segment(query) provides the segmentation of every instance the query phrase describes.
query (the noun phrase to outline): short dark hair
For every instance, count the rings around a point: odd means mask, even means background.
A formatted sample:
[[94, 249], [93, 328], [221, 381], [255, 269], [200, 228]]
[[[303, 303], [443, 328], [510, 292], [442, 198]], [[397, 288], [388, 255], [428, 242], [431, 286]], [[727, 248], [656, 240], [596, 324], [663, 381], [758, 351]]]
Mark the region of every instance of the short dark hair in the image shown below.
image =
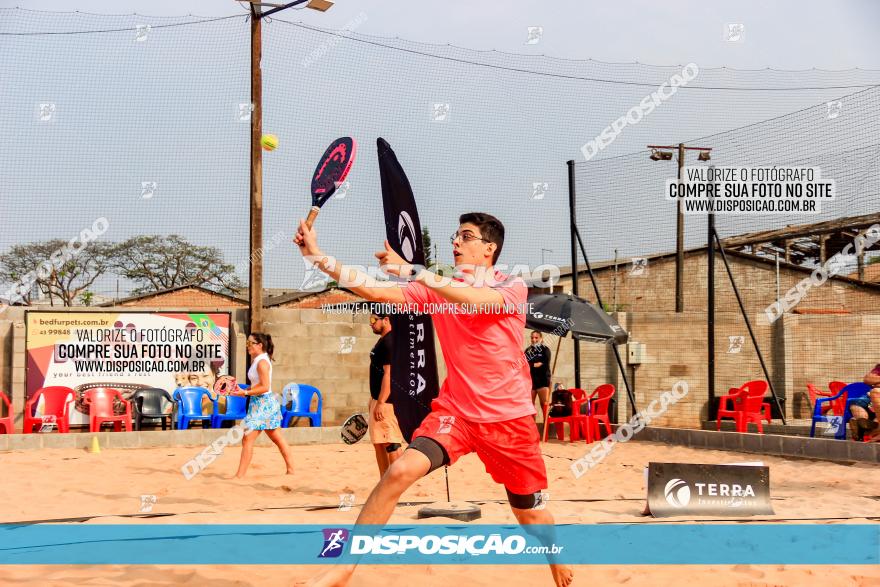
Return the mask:
[[459, 224], [469, 223], [477, 226], [480, 230], [482, 238], [486, 241], [496, 244], [496, 249], [493, 255], [492, 264], [496, 263], [503, 247], [505, 231], [503, 223], [497, 218], [489, 214], [481, 212], [472, 212], [463, 214], [459, 217]]
[[370, 306], [370, 313], [376, 316], [381, 319], [390, 317], [390, 308], [388, 304], [382, 303], [371, 303]]

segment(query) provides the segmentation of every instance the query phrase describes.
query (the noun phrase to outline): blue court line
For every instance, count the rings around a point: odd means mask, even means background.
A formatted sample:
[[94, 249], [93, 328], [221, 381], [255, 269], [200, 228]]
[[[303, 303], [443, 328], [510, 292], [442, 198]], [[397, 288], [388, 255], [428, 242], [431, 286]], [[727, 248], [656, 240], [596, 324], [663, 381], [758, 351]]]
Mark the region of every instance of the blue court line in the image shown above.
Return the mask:
[[[472, 537], [473, 549], [485, 548], [490, 535], [498, 535], [493, 548], [506, 541], [512, 551], [506, 553], [490, 551], [477, 555], [459, 550], [452, 554], [420, 552], [414, 545], [403, 553], [367, 554], [360, 559], [361, 564], [546, 564], [546, 554], [515, 552], [517, 545], [539, 546], [543, 543], [517, 525], [423, 525], [359, 526], [354, 536], [347, 535], [339, 557], [318, 558], [329, 542], [324, 540], [328, 532], [341, 529], [351, 532], [354, 526], [288, 525], [147, 525], [143, 524], [91, 525], [0, 525], [0, 564], [297, 564], [329, 564], [354, 560], [351, 549], [357, 541], [364, 548], [375, 535], [383, 538], [386, 551], [401, 543], [391, 536], [399, 535], [413, 545], [424, 537], [435, 536], [419, 543], [430, 549], [444, 537], [464, 536], [463, 542]], [[699, 564], [880, 565], [880, 525], [848, 524], [825, 525], [745, 524], [706, 524], [656, 525], [644, 524], [535, 526], [534, 531], [556, 535], [548, 540], [563, 548], [556, 557], [558, 562], [570, 564], [636, 565], [649, 564]]]

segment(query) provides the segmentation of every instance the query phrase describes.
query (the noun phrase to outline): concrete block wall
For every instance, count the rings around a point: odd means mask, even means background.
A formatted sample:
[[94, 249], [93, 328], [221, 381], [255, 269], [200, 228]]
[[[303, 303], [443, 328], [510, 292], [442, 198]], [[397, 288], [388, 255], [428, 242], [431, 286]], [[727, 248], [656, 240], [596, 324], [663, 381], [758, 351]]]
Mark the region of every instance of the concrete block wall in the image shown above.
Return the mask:
[[832, 317], [817, 315], [798, 315], [786, 314], [780, 321], [785, 325], [782, 329], [785, 375], [784, 384], [786, 389], [794, 390], [799, 396], [796, 403], [800, 413], [794, 416], [810, 418], [806, 398], [807, 384], [811, 383], [822, 389], [827, 389], [830, 381], [854, 382], [862, 380], [867, 372], [880, 362], [880, 345], [877, 341], [880, 330], [880, 314], [862, 314]]
[[[16, 428], [20, 431], [22, 424], [22, 411], [25, 401], [25, 334], [24, 309], [19, 307], [9, 307], [0, 317], [0, 388], [12, 402]], [[1, 410], [6, 415], [5, 405]]]
[[[594, 270], [600, 292], [606, 305], [616, 302], [620, 311], [633, 312], [674, 310], [674, 292], [675, 258], [672, 256], [649, 261], [646, 272], [631, 275], [629, 262], [620, 264], [616, 273], [612, 267], [605, 267]], [[873, 313], [880, 305], [880, 290], [876, 286], [866, 287], [839, 279], [831, 279], [819, 287], [812, 287], [797, 307], [801, 309], [843, 310], [855, 313]], [[777, 300], [776, 271], [773, 262], [760, 262], [730, 254], [728, 260], [741, 295], [749, 312], [758, 313]], [[683, 269], [684, 309], [689, 312], [705, 311], [707, 307], [708, 262], [706, 252], [687, 252]], [[716, 312], [738, 312], [737, 302], [720, 255], [715, 261]], [[779, 291], [782, 296], [810, 274], [782, 263], [779, 273]], [[579, 287], [582, 297], [594, 301], [593, 286], [585, 272], [580, 272]], [[565, 291], [571, 290], [572, 278], [568, 275], [561, 279], [558, 285]]]
[[[275, 361], [273, 367], [274, 391], [280, 393], [286, 384], [291, 382], [311, 384], [321, 390], [323, 398], [323, 425], [338, 425], [355, 413], [366, 412], [369, 401], [369, 354], [378, 339], [369, 325], [369, 314], [334, 313], [316, 309], [272, 309], [264, 311], [264, 329], [272, 336], [275, 347]], [[438, 365], [441, 381], [446, 377], [442, 356], [438, 356]], [[349, 348], [343, 346], [343, 339], [354, 337], [354, 344]], [[438, 355], [442, 352], [437, 344]]]
[[[354, 413], [366, 411], [369, 399], [368, 380], [369, 353], [376, 341], [366, 314], [332, 313], [317, 309], [265, 309], [265, 329], [275, 340], [274, 389], [279, 394], [287, 382], [309, 383], [321, 389], [324, 399], [323, 416], [325, 426], [337, 425]], [[880, 313], [851, 315], [786, 315], [771, 326], [756, 313], [750, 318], [776, 390], [787, 399], [786, 408], [788, 418], [809, 417], [803, 399], [808, 381], [826, 388], [828, 380], [857, 381], [879, 360], [875, 336], [880, 329]], [[688, 381], [690, 396], [671, 407], [656, 425], [697, 429], [709, 418], [707, 397], [706, 318], [704, 312], [655, 312], [619, 313], [616, 318], [630, 333], [630, 339], [646, 345], [647, 360], [635, 369], [634, 378], [637, 406], [641, 409], [681, 379]], [[749, 380], [764, 378], [758, 358], [741, 316], [736, 312], [719, 312], [716, 322], [716, 395], [724, 395], [729, 388]], [[24, 308], [9, 308], [0, 318], [0, 388], [12, 397], [19, 431], [25, 391]], [[582, 387], [590, 391], [602, 383], [613, 383], [618, 389], [618, 420], [623, 421], [629, 418], [629, 404], [611, 349], [603, 344], [581, 343]], [[564, 337], [557, 353], [557, 338], [545, 334], [545, 342], [552, 350], [556, 364], [554, 381], [574, 387], [572, 340]], [[245, 379], [245, 310], [234, 310], [231, 350], [239, 379]], [[729, 352], [728, 336], [744, 336], [745, 343], [739, 352]], [[351, 352], [343, 352], [341, 337], [355, 337]], [[437, 343], [441, 382], [446, 377], [442, 351]], [[625, 346], [619, 349], [632, 382], [633, 368], [627, 365]], [[529, 330], [523, 331], [522, 350], [528, 345]], [[205, 311], [201, 308], [181, 311]]]
[[[617, 314], [618, 320], [630, 333], [630, 341], [645, 344], [646, 360], [638, 365], [628, 365], [627, 347], [618, 347], [635, 395], [637, 408], [643, 409], [653, 400], [682, 380], [688, 383], [688, 396], [670, 407], [662, 418], [657, 419], [658, 426], [699, 428], [701, 421], [708, 419], [708, 395], [706, 341], [706, 315], [701, 312], [641, 312]], [[748, 380], [764, 379], [758, 358], [741, 317], [730, 313], [718, 315], [716, 322], [716, 395], [726, 394], [729, 387], [737, 386]], [[615, 385], [618, 391], [618, 419], [623, 421], [629, 418], [630, 410], [624, 384], [610, 348], [592, 344], [582, 344], [581, 363], [586, 382], [583, 386], [590, 389], [601, 383], [607, 382]], [[770, 325], [759, 326], [755, 317], [751, 317], [758, 344], [765, 356], [774, 384], [782, 389], [777, 383], [776, 366], [773, 354], [773, 329]], [[744, 336], [745, 343], [739, 352], [730, 352], [729, 336]]]

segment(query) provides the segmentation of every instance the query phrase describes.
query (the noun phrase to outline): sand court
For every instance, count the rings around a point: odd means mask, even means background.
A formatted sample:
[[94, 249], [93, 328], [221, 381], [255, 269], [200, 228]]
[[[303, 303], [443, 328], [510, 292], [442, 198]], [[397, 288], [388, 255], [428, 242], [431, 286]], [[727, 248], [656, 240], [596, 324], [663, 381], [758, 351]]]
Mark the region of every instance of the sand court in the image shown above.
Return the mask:
[[[249, 477], [235, 482], [227, 479], [235, 470], [240, 448], [231, 447], [204, 471], [187, 482], [179, 468], [202, 448], [104, 449], [99, 455], [72, 449], [7, 452], [2, 457], [6, 481], [0, 488], [3, 522], [80, 519], [67, 523], [212, 524], [352, 524], [378, 477], [370, 445], [341, 444], [294, 446], [296, 473], [285, 476], [273, 447], [257, 447]], [[645, 496], [643, 469], [649, 460], [665, 462], [726, 463], [757, 460], [755, 455], [694, 449], [635, 441], [618, 446], [600, 466], [576, 480], [568, 466], [585, 451], [586, 444], [549, 443], [542, 446], [550, 480], [549, 495], [557, 524], [724, 523], [716, 518], [673, 518], [662, 521], [640, 516]], [[745, 521], [776, 521], [780, 523], [869, 524], [880, 522], [880, 469], [873, 465], [837, 463], [763, 456], [770, 469], [772, 503], [775, 514]], [[160, 565], [156, 566], [9, 566], [0, 568], [0, 582], [7, 584], [153, 585], [158, 584], [287, 585], [316, 573], [318, 566], [287, 566], [275, 566]], [[691, 579], [721, 585], [880, 585], [880, 567], [746, 565], [712, 566], [578, 566], [575, 584], [678, 585], [684, 572]], [[445, 565], [371, 565], [360, 568], [351, 585], [375, 586], [408, 585], [417, 574], [419, 585], [537, 585], [550, 584], [549, 572], [543, 566]], [[484, 517], [477, 523], [515, 523], [501, 487], [494, 484], [475, 455], [467, 455], [448, 471], [452, 499], [480, 503]], [[390, 524], [432, 523], [415, 518], [420, 505], [446, 499], [443, 473], [439, 470], [412, 486], [391, 518]], [[343, 494], [354, 507], [338, 508]]]

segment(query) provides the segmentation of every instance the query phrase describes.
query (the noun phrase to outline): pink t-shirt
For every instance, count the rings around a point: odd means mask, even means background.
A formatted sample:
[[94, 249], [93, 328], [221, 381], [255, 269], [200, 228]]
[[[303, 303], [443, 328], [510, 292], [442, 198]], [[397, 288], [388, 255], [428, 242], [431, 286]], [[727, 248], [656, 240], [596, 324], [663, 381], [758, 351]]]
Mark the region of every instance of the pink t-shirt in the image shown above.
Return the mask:
[[[522, 279], [515, 278], [505, 282], [506, 276], [496, 272], [495, 278], [501, 283], [493, 287], [501, 294], [507, 312], [477, 313], [456, 313], [447, 310], [453, 304], [424, 284], [412, 282], [402, 289], [405, 299], [415, 310], [430, 313], [439, 338], [447, 370], [447, 377], [441, 387], [437, 401], [445, 408], [473, 422], [500, 422], [536, 414], [531, 395], [531, 383], [528, 365], [520, 348], [526, 319], [525, 310], [528, 289]], [[446, 304], [446, 311], [438, 311], [434, 304]]]

